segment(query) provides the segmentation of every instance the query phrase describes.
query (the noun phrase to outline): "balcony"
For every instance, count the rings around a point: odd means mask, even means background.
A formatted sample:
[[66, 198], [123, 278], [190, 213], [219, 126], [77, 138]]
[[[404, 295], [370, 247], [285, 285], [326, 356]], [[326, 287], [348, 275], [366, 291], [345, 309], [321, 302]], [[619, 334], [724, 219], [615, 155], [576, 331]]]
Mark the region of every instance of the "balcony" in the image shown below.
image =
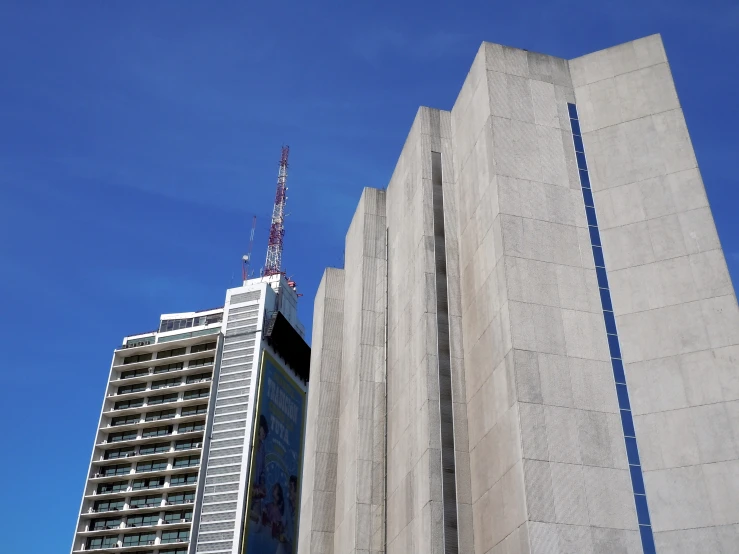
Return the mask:
[[[144, 471], [135, 471], [122, 475], [115, 475], [105, 476], [97, 473], [92, 475], [89, 480], [94, 483], [125, 479], [130, 479], [140, 477], [151, 477], [191, 471], [199, 470], [200, 466], [200, 461], [191, 465], [185, 465], [174, 467], [168, 467], [167, 469]], [[171, 453], [169, 456], [171, 458], [190, 455], [200, 452], [200, 450], [186, 450], [184, 451], [178, 451], [174, 457]]]
[[192, 490], [197, 486], [197, 482], [191, 482], [193, 483], [168, 484], [136, 488], [129, 486], [124, 490], [112, 492], [99, 493], [95, 491], [85, 495], [85, 500], [91, 501], [102, 498], [109, 499], [124, 498], [134, 493], [141, 493], [149, 491], [166, 493], [171, 494], [177, 492], [188, 492]]
[[[193, 359], [208, 357], [215, 354], [216, 350], [210, 350], [198, 352], [188, 352], [181, 354], [159, 358], [156, 357], [157, 352], [169, 350], [188, 346], [198, 342], [194, 340], [189, 342], [181, 341], [174, 341], [168, 342], [155, 349], [148, 349], [145, 347], [141, 347], [140, 354], [146, 354], [150, 352], [153, 354], [151, 359], [125, 363], [120, 359], [116, 360], [112, 368], [117, 371], [125, 371], [155, 366], [159, 364], [186, 362]], [[132, 355], [138, 351], [126, 349], [124, 354], [127, 356]]]
[[[143, 399], [144, 401], [141, 405], [123, 408], [117, 410], [112, 407], [105, 411], [104, 414], [126, 415], [124, 410], [130, 410], [135, 411], [134, 408], [140, 410], [145, 407], [162, 406], [169, 405], [186, 400], [178, 396], [177, 400], [153, 404], [147, 401], [147, 397], [158, 396], [165, 394], [170, 394], [176, 392], [186, 392], [191, 389], [202, 388], [202, 383], [209, 383], [212, 379], [199, 380], [188, 383], [184, 382], [174, 385], [169, 385], [154, 389], [148, 387], [142, 390], [133, 392], [127, 392], [120, 394], [116, 392], [109, 392], [107, 398], [111, 400], [115, 399], [116, 402], [127, 400], [134, 400]], [[207, 396], [200, 399], [207, 399]], [[200, 368], [193, 368], [194, 370]]]
[[183, 506], [190, 505], [194, 503], [194, 499], [186, 499], [179, 501], [174, 501], [166, 500], [164, 504], [164, 505], [168, 507], [171, 506]]
[[[154, 442], [162, 442], [192, 438], [196, 438], [202, 435], [204, 431], [202, 430], [179, 433], [174, 429], [172, 433], [160, 435], [154, 435], [147, 437], [138, 437], [126, 440], [110, 442], [104, 441], [96, 444], [96, 447], [102, 448], [115, 447], [123, 447]], [[127, 456], [119, 458], [113, 458], [105, 460], [101, 460], [98, 463], [105, 465], [114, 463], [118, 460], [130, 458], [135, 456]], [[202, 419], [202, 414], [199, 415]]]

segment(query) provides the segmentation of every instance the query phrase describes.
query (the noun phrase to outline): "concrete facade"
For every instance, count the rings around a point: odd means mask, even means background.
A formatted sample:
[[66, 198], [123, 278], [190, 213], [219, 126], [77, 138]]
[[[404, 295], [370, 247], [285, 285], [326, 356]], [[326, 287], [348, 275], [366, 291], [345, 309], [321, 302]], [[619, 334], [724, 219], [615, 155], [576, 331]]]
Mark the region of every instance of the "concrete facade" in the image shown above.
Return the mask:
[[311, 381], [308, 394], [308, 407], [306, 417], [306, 431], [303, 467], [303, 491], [307, 491], [301, 499], [301, 515], [300, 534], [298, 547], [300, 552], [320, 552], [328, 554], [333, 553], [338, 451], [339, 399], [339, 388], [341, 381], [341, 364], [344, 303], [344, 270], [329, 267], [324, 274], [317, 292], [315, 303], [311, 366]]
[[[739, 311], [660, 37], [656, 35], [572, 60], [568, 60], [483, 42], [451, 111], [420, 108], [386, 191], [365, 189], [347, 237], [343, 313], [330, 323], [342, 327], [342, 350], [313, 351], [315, 367], [341, 360], [335, 505], [321, 504], [321, 518], [334, 517], [332, 542], [319, 527], [301, 528], [300, 553], [422, 553], [529, 554], [689, 552], [735, 553], [739, 537]], [[586, 156], [605, 263], [596, 267], [579, 170]], [[314, 345], [326, 344], [329, 274], [338, 299], [338, 270], [329, 270], [316, 301]], [[605, 325], [601, 277], [606, 268], [618, 333]], [[633, 420], [641, 466], [626, 451], [624, 409]], [[645, 483], [649, 520], [636, 516], [634, 474]], [[584, 152], [576, 155], [568, 104], [577, 105]], [[316, 476], [303, 478], [303, 500], [317, 494], [318, 466], [305, 463]], [[308, 409], [318, 423], [323, 395], [311, 394]], [[625, 367], [626, 385], [616, 386], [613, 357]], [[621, 391], [627, 391], [631, 409], [624, 408]], [[613, 336], [621, 350], [614, 355]]]
[[593, 178], [593, 191], [599, 212], [604, 254], [608, 268], [645, 480], [657, 551], [675, 553], [734, 552], [739, 546], [739, 345], [739, 310], [662, 43], [657, 35], [570, 61], [570, 66]]

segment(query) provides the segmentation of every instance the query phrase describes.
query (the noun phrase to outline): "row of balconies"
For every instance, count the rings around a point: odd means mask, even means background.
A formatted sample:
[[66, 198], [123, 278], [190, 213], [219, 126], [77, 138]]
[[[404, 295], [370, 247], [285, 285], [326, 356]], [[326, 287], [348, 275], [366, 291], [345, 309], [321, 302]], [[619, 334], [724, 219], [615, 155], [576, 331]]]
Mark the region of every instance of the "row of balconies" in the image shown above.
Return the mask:
[[103, 496], [107, 498], [118, 496], [127, 496], [133, 493], [137, 493], [149, 491], [161, 491], [171, 493], [184, 491], [196, 487], [196, 481], [191, 482], [175, 483], [169, 482], [148, 486], [135, 487], [129, 484], [124, 488], [116, 490], [105, 490], [99, 491], [96, 489], [90, 493], [85, 495], [85, 498], [95, 498]]
[[155, 435], [143, 436], [143, 432], [147, 429], [140, 429], [141, 433], [139, 433], [137, 429], [136, 437], [128, 438], [124, 440], [110, 440], [108, 437], [101, 442], [94, 445], [101, 448], [113, 445], [118, 446], [135, 445], [142, 441], [149, 442], [155, 442], [158, 440], [167, 440], [172, 438], [181, 439], [202, 435], [203, 431], [201, 428], [200, 430], [186, 431], [181, 433], [173, 431], [165, 434], [159, 434]]
[[108, 551], [112, 550], [116, 552], [134, 551], [141, 554], [153, 554], [153, 551], [141, 551], [137, 548], [144, 546], [150, 546], [189, 543], [189, 538], [178, 538], [174, 539], [156, 539], [134, 544], [124, 544], [120, 539], [113, 544], [109, 544], [98, 546], [83, 545], [81, 549], [74, 551], [75, 552], [103, 551]]
[[163, 527], [170, 527], [178, 525], [188, 524], [192, 522], [192, 518], [181, 518], [177, 520], [165, 520], [161, 519], [156, 523], [147, 525], [128, 524], [130, 523], [122, 521], [117, 525], [105, 525], [92, 528], [89, 523], [81, 533], [90, 534], [113, 530], [129, 530], [133, 529], [140, 530], [146, 530], [150, 529], [154, 530]]
[[189, 382], [167, 385], [163, 385], [156, 388], [151, 388], [150, 382], [147, 387], [135, 391], [118, 393], [118, 391], [108, 393], [109, 398], [115, 397], [120, 399], [135, 398], [139, 395], [147, 395], [151, 396], [154, 393], [171, 389], [177, 389], [178, 391], [186, 390], [198, 384], [212, 381], [212, 378], [202, 378], [200, 379]]
[[[126, 473], [108, 474], [106, 475], [99, 472], [94, 473], [90, 478], [92, 480], [105, 480], [126, 479], [139, 476], [147, 476], [162, 475], [178, 471], [183, 471], [189, 468], [194, 468], [199, 467], [200, 463], [199, 460], [196, 462], [188, 462], [188, 465], [179, 465], [175, 466], [174, 463], [168, 463], [166, 468], [158, 469], [143, 470], [137, 469], [132, 465], [130, 470]], [[189, 452], [198, 452], [198, 450], [192, 450]]]
[[169, 501], [165, 499], [160, 499], [159, 501], [150, 503], [144, 503], [133, 506], [124, 502], [122, 507], [102, 508], [89, 507], [86, 513], [89, 514], [116, 513], [123, 513], [127, 514], [141, 510], [145, 510], [155, 508], [165, 508], [177, 506], [186, 506], [194, 503], [194, 499], [186, 499], [182, 501]]

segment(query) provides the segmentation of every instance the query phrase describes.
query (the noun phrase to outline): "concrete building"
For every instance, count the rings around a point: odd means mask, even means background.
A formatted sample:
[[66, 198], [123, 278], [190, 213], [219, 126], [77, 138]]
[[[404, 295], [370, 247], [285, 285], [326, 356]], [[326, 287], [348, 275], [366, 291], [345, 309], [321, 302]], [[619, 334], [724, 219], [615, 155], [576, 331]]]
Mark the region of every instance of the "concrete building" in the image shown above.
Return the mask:
[[[286, 554], [292, 552], [298, 523], [299, 468], [302, 457], [304, 399], [307, 388], [310, 350], [303, 338], [304, 330], [297, 317], [297, 294], [282, 275], [244, 281], [243, 286], [227, 290], [224, 307], [208, 311], [162, 315], [157, 331], [125, 337], [122, 346], [115, 350], [73, 544], [72, 553], [85, 551], [148, 554], [235, 554], [259, 552], [261, 543], [280, 542]], [[264, 501], [249, 502], [253, 488], [281, 486], [284, 505], [279, 539], [272, 539], [273, 518], [266, 522], [261, 521]], [[280, 460], [274, 461], [274, 449], [279, 449]]]
[[386, 190], [365, 189], [346, 237], [345, 269], [326, 269], [315, 303], [299, 549], [300, 554], [426, 554], [737, 553], [739, 539], [739, 311], [661, 39], [656, 35], [569, 60], [483, 42], [451, 111], [420, 107]]

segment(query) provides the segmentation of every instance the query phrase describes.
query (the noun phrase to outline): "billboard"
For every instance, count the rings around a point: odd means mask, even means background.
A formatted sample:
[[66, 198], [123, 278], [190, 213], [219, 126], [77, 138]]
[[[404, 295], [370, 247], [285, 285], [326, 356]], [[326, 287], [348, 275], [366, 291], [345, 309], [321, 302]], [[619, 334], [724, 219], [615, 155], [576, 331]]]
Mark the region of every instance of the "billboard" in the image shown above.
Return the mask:
[[297, 550], [297, 540], [301, 467], [302, 460], [305, 393], [273, 357], [263, 351], [262, 356], [257, 410], [255, 415], [251, 467], [248, 489], [248, 503], [241, 554], [295, 554]]

